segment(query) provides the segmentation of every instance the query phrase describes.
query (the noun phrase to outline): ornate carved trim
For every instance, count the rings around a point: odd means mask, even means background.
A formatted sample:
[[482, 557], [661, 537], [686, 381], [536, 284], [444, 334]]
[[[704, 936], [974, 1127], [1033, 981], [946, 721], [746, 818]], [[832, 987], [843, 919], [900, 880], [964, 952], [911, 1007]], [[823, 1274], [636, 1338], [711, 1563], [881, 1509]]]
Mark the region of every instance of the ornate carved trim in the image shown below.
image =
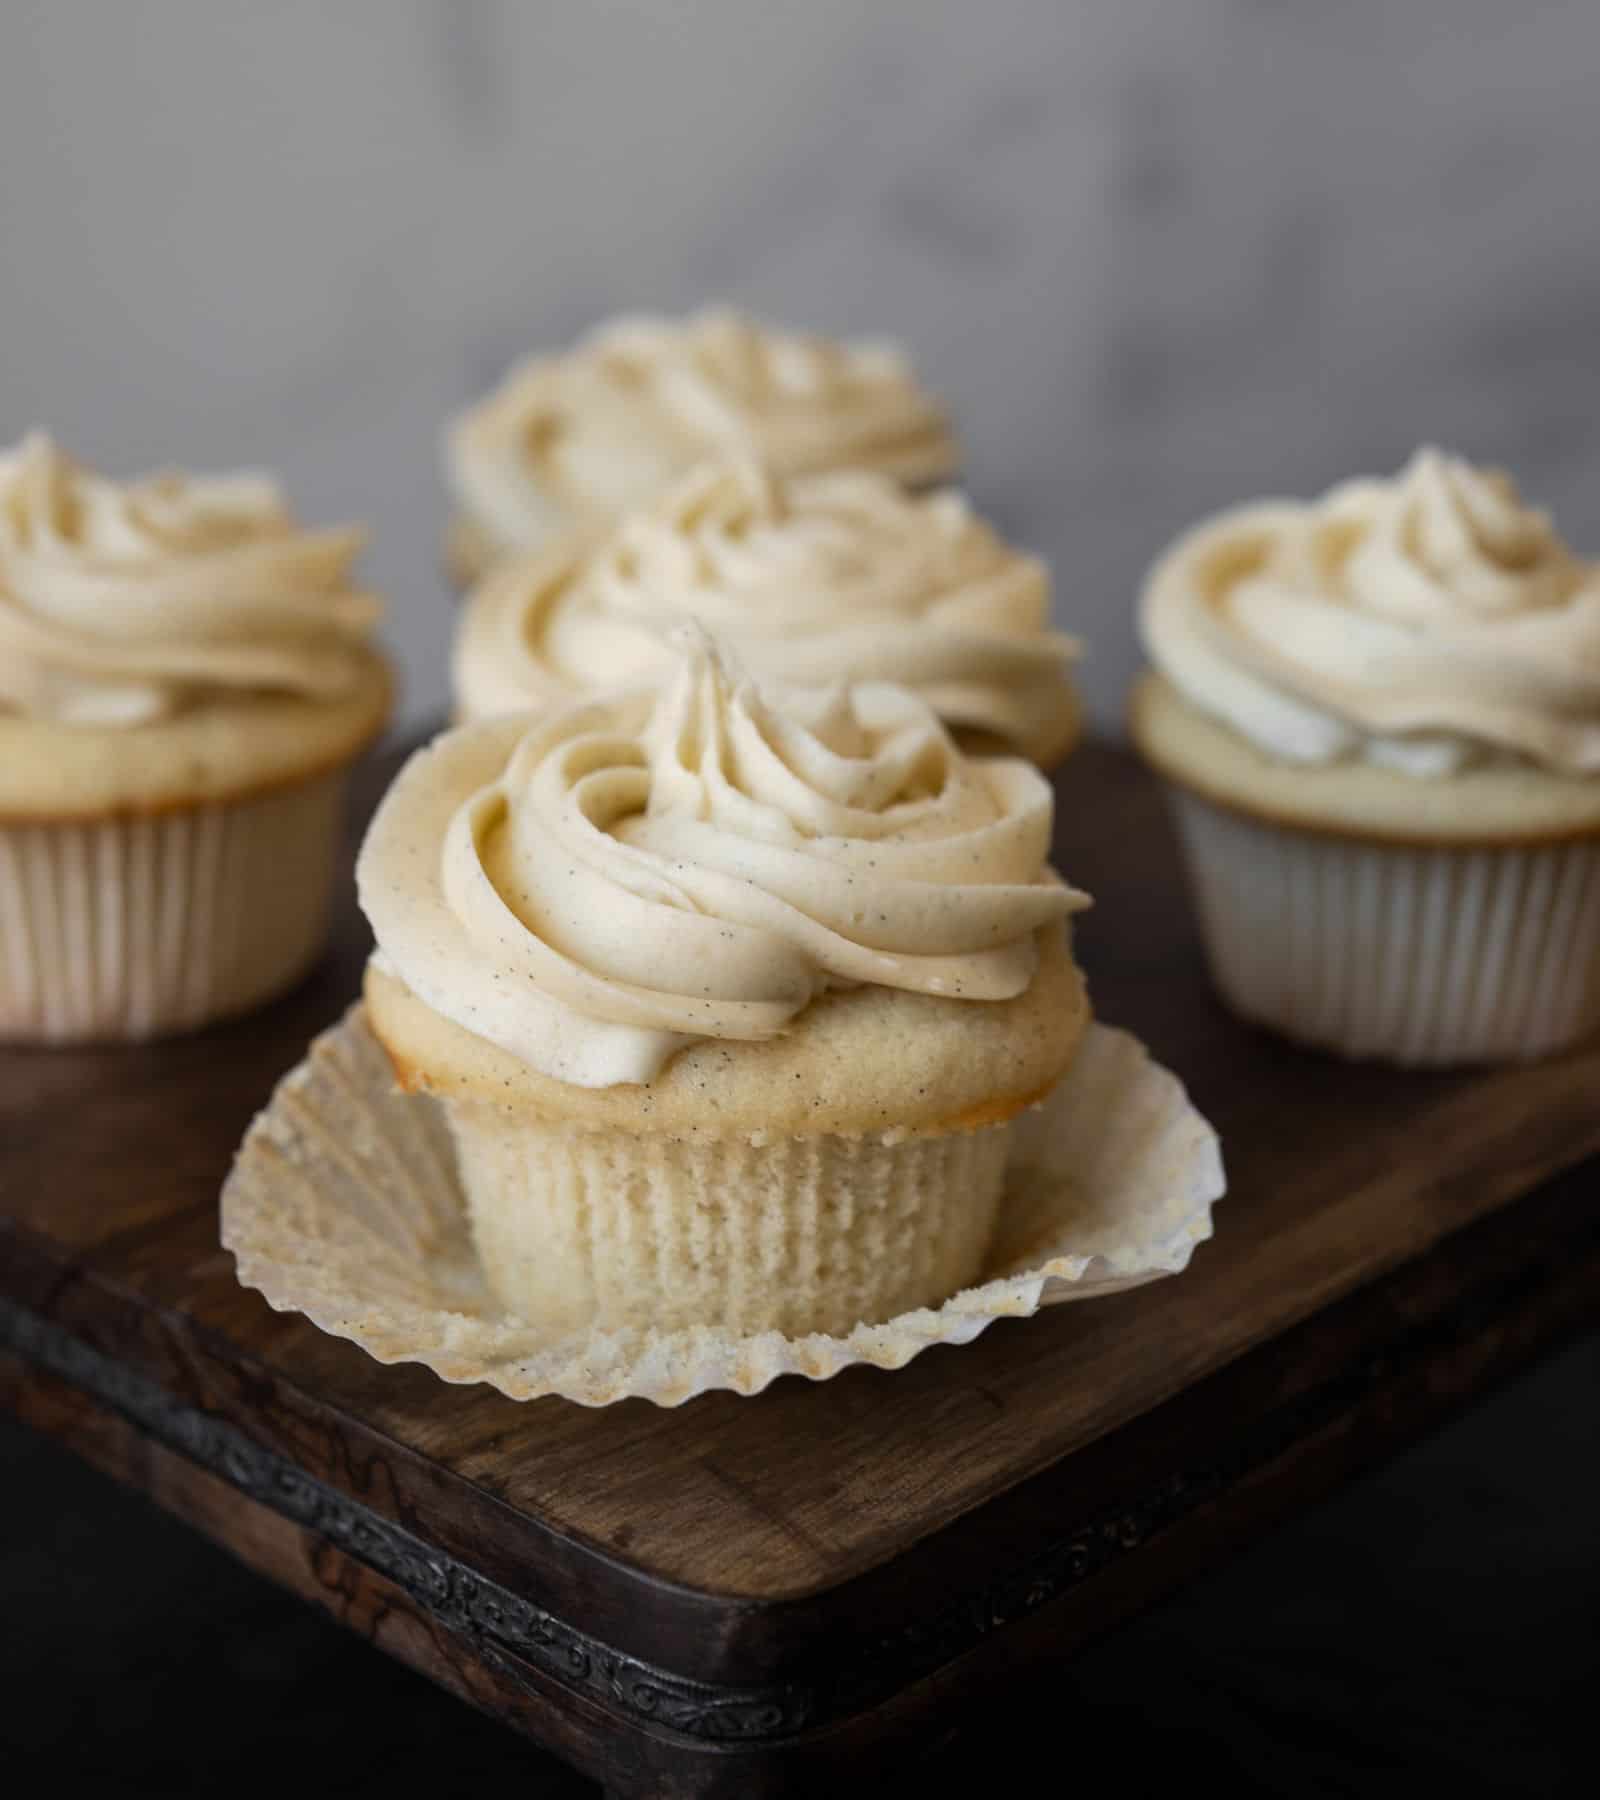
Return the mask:
[[490, 1640], [529, 1660], [545, 1674], [631, 1718], [698, 1739], [736, 1742], [789, 1737], [810, 1723], [810, 1694], [788, 1684], [748, 1688], [698, 1683], [632, 1656], [532, 1604], [251, 1441], [232, 1425], [177, 1400], [156, 1383], [0, 1296], [0, 1344], [5, 1344], [129, 1420], [143, 1432], [395, 1582], [415, 1604], [460, 1636]]
[[865, 1635], [848, 1665], [832, 1667], [814, 1681], [747, 1687], [699, 1683], [634, 1657], [514, 1594], [252, 1442], [233, 1426], [177, 1400], [156, 1383], [0, 1296], [0, 1344], [6, 1344], [127, 1418], [141, 1430], [393, 1580], [418, 1607], [487, 1651], [498, 1645], [629, 1721], [704, 1742], [763, 1747], [863, 1709], [958, 1656], [992, 1633], [1046, 1606], [1349, 1412], [1408, 1369], [1482, 1339], [1508, 1312], [1527, 1309], [1575, 1254], [1569, 1240], [1530, 1248], [1530, 1258], [1467, 1292], [1441, 1313], [1402, 1329], [1305, 1394], [1250, 1423], [1218, 1454], [1168, 1475], [1153, 1490], [1084, 1518], [1041, 1553], [930, 1615], [874, 1639]]

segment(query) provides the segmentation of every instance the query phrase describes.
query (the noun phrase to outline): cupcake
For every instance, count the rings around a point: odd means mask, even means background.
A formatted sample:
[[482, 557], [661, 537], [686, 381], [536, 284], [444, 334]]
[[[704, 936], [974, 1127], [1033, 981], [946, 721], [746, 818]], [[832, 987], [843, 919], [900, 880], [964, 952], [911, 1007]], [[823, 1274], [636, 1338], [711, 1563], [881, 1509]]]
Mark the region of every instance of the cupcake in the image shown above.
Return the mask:
[[822, 686], [845, 679], [894, 681], [916, 690], [969, 746], [1020, 753], [1045, 766], [1060, 760], [1079, 734], [1080, 711], [1070, 672], [1078, 646], [1050, 627], [1050, 580], [1044, 564], [1007, 546], [954, 491], [912, 496], [884, 476], [857, 470], [785, 479], [743, 459], [702, 464], [603, 532], [569, 534], [547, 550], [502, 561], [476, 588], [462, 615], [453, 659], [457, 715], [468, 720], [560, 703], [595, 689], [654, 676], [673, 659], [667, 641], [675, 624], [690, 615], [715, 632], [756, 676]]
[[141, 1039], [192, 1028], [249, 1007], [293, 983], [320, 950], [340, 834], [343, 772], [385, 722], [391, 693], [387, 666], [368, 641], [378, 604], [348, 584], [359, 532], [300, 530], [269, 480], [246, 475], [201, 479], [166, 472], [120, 486], [83, 469], [39, 435], [0, 457], [0, 1039], [53, 1043]]
[[358, 888], [377, 943], [364, 986], [368, 1019], [404, 1087], [437, 1095], [452, 1127], [476, 1246], [491, 1288], [512, 1313], [560, 1332], [706, 1326], [741, 1332], [839, 1332], [944, 1299], [978, 1277], [995, 1226], [1011, 1123], [1063, 1076], [1089, 1017], [1064, 922], [1084, 902], [1046, 867], [1053, 803], [1044, 777], [1022, 760], [964, 758], [923, 698], [892, 684], [763, 690], [733, 676], [702, 633], [687, 627], [664, 682], [450, 731], [409, 762], [380, 807], [359, 856]]
[[945, 412], [918, 383], [901, 352], [884, 344], [842, 344], [765, 325], [725, 310], [709, 310], [680, 321], [649, 317], [620, 319], [593, 333], [564, 355], [535, 357], [512, 368], [500, 388], [459, 418], [446, 437], [447, 473], [458, 510], [447, 545], [447, 562], [457, 585], [468, 586], [501, 553], [539, 548], [555, 533], [607, 523], [706, 457], [731, 453], [758, 458], [785, 476], [860, 466], [914, 488], [950, 478], [957, 465], [956, 447]]
[[1236, 1011], [1308, 1044], [1409, 1065], [1531, 1058], [1559, 1049], [1600, 1024], [1600, 573], [1567, 550], [1546, 515], [1525, 505], [1510, 477], [1424, 448], [1395, 479], [1351, 481], [1312, 503], [1268, 502], [1229, 512], [1187, 534], [1155, 565], [1142, 598], [1142, 630], [1155, 669], [1136, 688], [1131, 725], [1142, 752], [1171, 785], [1214, 978]]

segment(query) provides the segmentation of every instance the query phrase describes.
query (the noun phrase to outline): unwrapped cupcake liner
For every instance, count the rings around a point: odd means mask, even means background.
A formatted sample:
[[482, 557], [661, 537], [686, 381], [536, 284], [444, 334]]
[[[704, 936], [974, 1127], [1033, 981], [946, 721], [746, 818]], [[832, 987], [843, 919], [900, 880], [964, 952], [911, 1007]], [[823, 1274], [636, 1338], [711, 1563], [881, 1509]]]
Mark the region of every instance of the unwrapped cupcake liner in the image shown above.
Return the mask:
[[0, 1039], [52, 1043], [141, 1040], [189, 1029], [248, 1008], [290, 985], [310, 964], [324, 940], [342, 821], [343, 773], [332, 773], [242, 800], [186, 806], [148, 815], [116, 815], [98, 819], [0, 823]]
[[1469, 847], [1386, 844], [1305, 831], [1240, 815], [1174, 786], [1172, 793], [1214, 981], [1239, 1014], [1311, 1046], [1412, 1066], [1527, 1059], [1554, 1052], [1600, 1026], [1600, 837], [1544, 844]]
[[300, 1311], [324, 1330], [357, 1343], [382, 1363], [421, 1362], [449, 1383], [486, 1382], [517, 1401], [555, 1394], [591, 1406], [637, 1396], [671, 1407], [712, 1389], [754, 1394], [783, 1373], [825, 1380], [857, 1362], [898, 1369], [932, 1344], [968, 1344], [999, 1317], [1027, 1317], [1046, 1305], [1109, 1294], [1182, 1271], [1211, 1230], [1211, 1208], [1225, 1188], [1217, 1138], [1176, 1081], [1131, 1035], [1095, 1024], [1052, 1097], [1015, 1124], [1000, 1214], [982, 1281], [944, 1302], [834, 1337], [711, 1329], [555, 1331], [507, 1313], [492, 1292], [473, 1242], [449, 1130], [437, 1101], [400, 1091], [359, 1006], [314, 1043], [249, 1130], [222, 1195], [222, 1242], [236, 1257], [239, 1278], [280, 1311]]

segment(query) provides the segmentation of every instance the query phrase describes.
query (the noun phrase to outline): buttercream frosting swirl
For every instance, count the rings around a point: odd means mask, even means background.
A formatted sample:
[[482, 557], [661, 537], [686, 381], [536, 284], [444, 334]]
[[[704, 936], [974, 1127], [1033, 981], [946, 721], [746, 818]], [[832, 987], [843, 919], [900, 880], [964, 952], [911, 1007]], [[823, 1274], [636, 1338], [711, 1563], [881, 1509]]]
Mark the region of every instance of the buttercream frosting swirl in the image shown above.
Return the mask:
[[729, 672], [706, 636], [691, 626], [680, 635], [681, 661], [664, 683], [578, 703], [534, 719], [495, 720], [450, 732], [409, 763], [377, 814], [358, 863], [359, 891], [385, 965], [436, 1011], [554, 1078], [589, 1088], [649, 1080], [677, 1050], [700, 1039], [761, 1040], [780, 1032], [825, 989], [869, 984], [985, 1002], [1025, 992], [1037, 967], [1036, 932], [1085, 903], [1046, 868], [1053, 795], [1037, 769], [1016, 759], [965, 759], [922, 699], [884, 683], [765, 693]]
[[565, 355], [532, 358], [514, 367], [499, 389], [456, 421], [447, 438], [448, 474], [463, 510], [505, 548], [533, 547], [557, 524], [610, 519], [708, 456], [734, 454], [757, 458], [785, 475], [864, 466], [913, 486], [949, 477], [957, 456], [948, 420], [895, 346], [873, 343], [847, 344], [768, 326], [728, 310], [708, 310], [681, 321], [654, 317], [623, 318], [593, 333]]
[[1020, 752], [1046, 761], [1075, 735], [1078, 710], [1070, 672], [1078, 645], [1050, 627], [1050, 580], [1042, 562], [1007, 547], [954, 490], [917, 498], [874, 473], [849, 471], [784, 481], [745, 461], [704, 464], [605, 534], [504, 563], [481, 584], [465, 614], [454, 657], [458, 706], [466, 718], [520, 710], [656, 672], [672, 659], [666, 636], [685, 616], [699, 619], [755, 673], [818, 686], [845, 679], [892, 679], [916, 690], [952, 725], [988, 732]]
[[364, 647], [379, 609], [377, 600], [350, 587], [349, 570], [364, 538], [356, 529], [305, 532], [296, 526], [271, 480], [246, 474], [207, 478], [164, 472], [119, 485], [73, 462], [38, 433], [0, 457], [0, 711], [79, 725], [130, 726], [168, 715], [198, 700], [260, 691], [329, 699], [349, 691], [369, 658]]
[[1307, 763], [1362, 757], [1418, 775], [1448, 774], [1482, 758], [1520, 758], [1560, 772], [1600, 772], [1600, 572], [1568, 551], [1545, 513], [1524, 504], [1511, 477], [1425, 448], [1393, 480], [1353, 480], [1313, 503], [1271, 502], [1225, 514], [1182, 539], [1152, 573], [1142, 609], [1145, 640], [1155, 664], [1186, 696], [1274, 755]]

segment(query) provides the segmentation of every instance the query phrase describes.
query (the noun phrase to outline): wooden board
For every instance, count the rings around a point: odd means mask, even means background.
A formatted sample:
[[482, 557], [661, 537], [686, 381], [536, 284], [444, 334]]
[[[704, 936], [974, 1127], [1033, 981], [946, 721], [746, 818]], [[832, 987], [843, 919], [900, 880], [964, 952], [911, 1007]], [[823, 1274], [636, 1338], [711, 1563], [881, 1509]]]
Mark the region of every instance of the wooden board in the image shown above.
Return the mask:
[[1188, 1275], [1128, 1295], [997, 1326], [970, 1348], [934, 1350], [895, 1374], [857, 1368], [822, 1386], [786, 1380], [755, 1400], [709, 1395], [671, 1413], [635, 1401], [598, 1412], [447, 1387], [419, 1368], [388, 1368], [239, 1288], [216, 1238], [215, 1197], [237, 1141], [274, 1082], [354, 994], [366, 939], [348, 897], [334, 954], [302, 990], [255, 1018], [149, 1051], [0, 1052], [0, 1326], [7, 1403], [388, 1648], [627, 1794], [807, 1792], [830, 1768], [904, 1756], [1030, 1657], [1071, 1648], [1592, 1317], [1600, 1280], [1600, 1047], [1532, 1068], [1453, 1076], [1400, 1075], [1298, 1053], [1229, 1019], [1207, 989], [1159, 794], [1129, 757], [1091, 745], [1061, 777], [1057, 862], [1099, 902], [1078, 933], [1099, 1013], [1142, 1034], [1222, 1130], [1232, 1189]]

